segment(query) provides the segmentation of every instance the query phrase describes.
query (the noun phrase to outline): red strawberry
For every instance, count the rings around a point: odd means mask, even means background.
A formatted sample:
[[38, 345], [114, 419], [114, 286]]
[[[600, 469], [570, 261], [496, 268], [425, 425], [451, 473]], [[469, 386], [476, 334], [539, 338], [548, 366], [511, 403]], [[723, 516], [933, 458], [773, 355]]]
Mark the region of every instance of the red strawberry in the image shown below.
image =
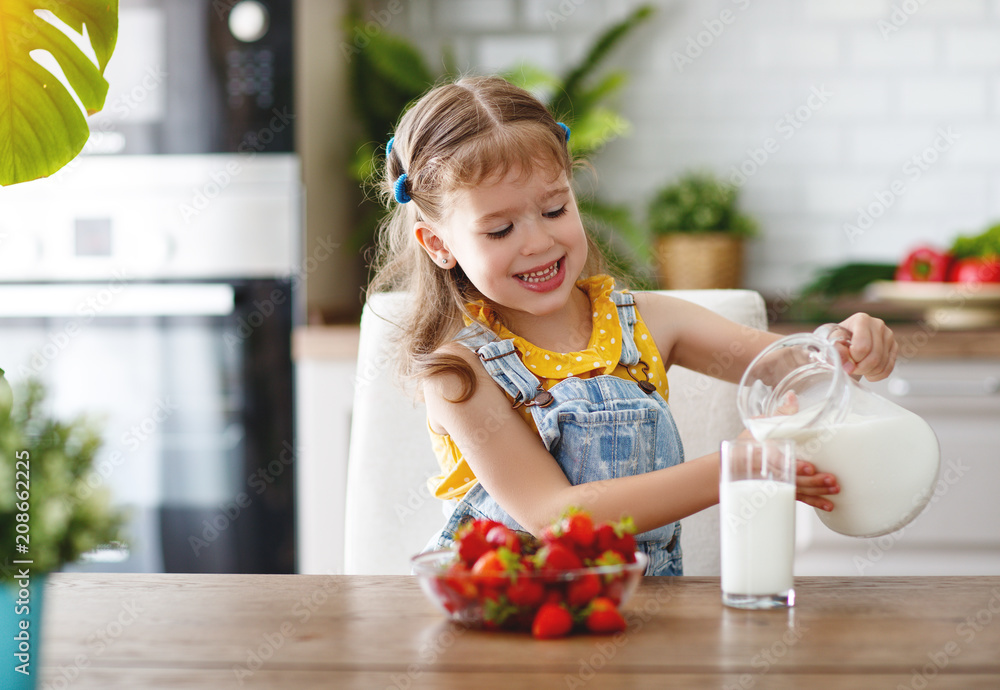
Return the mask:
[[520, 565], [518, 556], [505, 547], [485, 552], [470, 569], [475, 581], [483, 587], [497, 588], [501, 587], [512, 573], [518, 572]]
[[548, 603], [541, 606], [535, 616], [532, 623], [532, 635], [539, 639], [550, 639], [566, 636], [573, 627], [573, 620], [570, 612], [561, 605]]
[[595, 546], [597, 551], [601, 553], [611, 550], [620, 554], [628, 562], [634, 562], [634, 555], [636, 544], [634, 536], [635, 528], [634, 523], [631, 518], [626, 518], [616, 523], [604, 523], [598, 526], [595, 531]]
[[544, 586], [534, 578], [526, 577], [518, 577], [514, 582], [509, 585], [506, 591], [506, 595], [511, 604], [518, 607], [534, 607], [539, 605], [543, 601], [545, 594]]
[[567, 517], [563, 518], [560, 524], [563, 536], [573, 543], [577, 548], [586, 550], [593, 544], [595, 535], [594, 526], [593, 522], [589, 514], [582, 512], [571, 512]]
[[498, 524], [491, 520], [473, 520], [462, 525], [457, 531], [455, 537], [459, 556], [468, 566], [472, 566], [491, 546], [486, 539], [486, 535], [491, 528]]
[[559, 542], [545, 544], [535, 555], [536, 562], [540, 570], [557, 571], [577, 569], [582, 567], [582, 562], [580, 558], [568, 548]]
[[516, 532], [508, 528], [505, 525], [499, 524], [490, 528], [485, 537], [487, 543], [494, 548], [502, 546], [506, 547], [515, 553], [520, 553], [521, 549], [521, 541]]
[[585, 625], [590, 632], [601, 634], [608, 634], [623, 631], [626, 627], [626, 622], [614, 603], [609, 599], [600, 597], [593, 600], [586, 610]]
[[586, 605], [601, 593], [602, 585], [600, 578], [596, 575], [592, 573], [586, 573], [580, 577], [569, 582], [567, 589], [566, 600], [570, 607], [581, 607]]
[[471, 574], [467, 566], [463, 562], [459, 561], [452, 564], [445, 572], [443, 577], [443, 581], [446, 586], [461, 597], [468, 599], [475, 599], [478, 593], [477, 585], [472, 581]]

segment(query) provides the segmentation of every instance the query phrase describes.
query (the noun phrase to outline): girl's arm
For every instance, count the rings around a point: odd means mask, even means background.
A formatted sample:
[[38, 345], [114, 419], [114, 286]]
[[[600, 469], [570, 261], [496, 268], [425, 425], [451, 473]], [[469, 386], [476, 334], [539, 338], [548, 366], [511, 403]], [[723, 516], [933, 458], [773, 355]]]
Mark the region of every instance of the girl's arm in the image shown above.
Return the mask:
[[[661, 294], [641, 292], [635, 293], [636, 305], [653, 337], [667, 367], [676, 364], [729, 382], [738, 382], [746, 368], [758, 353], [782, 336], [736, 323], [706, 308], [678, 298]], [[859, 312], [840, 323], [852, 333], [850, 347], [841, 350], [847, 372], [858, 377], [863, 375], [872, 381], [886, 378], [893, 369], [898, 349], [893, 333], [883, 321]]]
[[[693, 514], [718, 502], [720, 454], [714, 453], [646, 474], [572, 485], [556, 461], [544, 446], [539, 435], [512, 409], [510, 401], [488, 375], [476, 356], [465, 348], [457, 345], [447, 349], [470, 363], [476, 372], [478, 385], [472, 398], [460, 403], [449, 402], [458, 396], [460, 387], [457, 377], [447, 374], [435, 375], [424, 384], [424, 394], [431, 426], [437, 433], [449, 434], [490, 496], [527, 530], [538, 535], [570, 506], [577, 506], [589, 511], [596, 521], [615, 521], [629, 514], [641, 533]], [[809, 463], [799, 463], [798, 498], [821, 508], [833, 507], [822, 495], [837, 492], [829, 488], [836, 483], [830, 474], [817, 474]]]
[[488, 493], [524, 528], [537, 535], [569, 506], [578, 506], [590, 512], [596, 521], [612, 521], [630, 514], [640, 532], [655, 528], [704, 509], [718, 501], [719, 456], [715, 454], [646, 474], [575, 485], [571, 484], [536, 432], [512, 409], [510, 401], [488, 375], [476, 356], [460, 345], [448, 350], [466, 359], [476, 371], [478, 384], [474, 396], [462, 403], [448, 402], [459, 394], [458, 379], [450, 374], [435, 375], [424, 384], [424, 392], [430, 423], [435, 432], [449, 434]]

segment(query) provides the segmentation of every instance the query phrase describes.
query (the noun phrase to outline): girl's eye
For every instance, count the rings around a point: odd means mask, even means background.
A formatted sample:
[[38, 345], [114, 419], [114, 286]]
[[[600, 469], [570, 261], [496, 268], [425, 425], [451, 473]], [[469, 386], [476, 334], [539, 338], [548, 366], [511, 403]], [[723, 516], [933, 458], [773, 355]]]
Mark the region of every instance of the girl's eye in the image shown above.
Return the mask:
[[498, 231], [487, 233], [486, 232], [486, 236], [490, 239], [501, 239], [507, 236], [513, 229], [513, 225], [509, 225], [504, 228]]
[[563, 215], [567, 212], [567, 208], [565, 204], [563, 206], [555, 210], [546, 212], [543, 215], [544, 217], [552, 219], [557, 218]]

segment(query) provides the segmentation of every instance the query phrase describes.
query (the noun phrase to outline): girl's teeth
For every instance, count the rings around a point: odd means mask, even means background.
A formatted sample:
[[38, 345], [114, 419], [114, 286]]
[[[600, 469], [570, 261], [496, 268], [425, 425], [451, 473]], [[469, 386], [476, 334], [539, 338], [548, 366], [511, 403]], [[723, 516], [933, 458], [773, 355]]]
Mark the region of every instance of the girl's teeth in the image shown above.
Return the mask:
[[557, 260], [549, 269], [523, 274], [519, 274], [519, 278], [526, 282], [534, 283], [539, 282], [543, 282], [552, 278], [558, 271], [559, 267], [559, 263]]

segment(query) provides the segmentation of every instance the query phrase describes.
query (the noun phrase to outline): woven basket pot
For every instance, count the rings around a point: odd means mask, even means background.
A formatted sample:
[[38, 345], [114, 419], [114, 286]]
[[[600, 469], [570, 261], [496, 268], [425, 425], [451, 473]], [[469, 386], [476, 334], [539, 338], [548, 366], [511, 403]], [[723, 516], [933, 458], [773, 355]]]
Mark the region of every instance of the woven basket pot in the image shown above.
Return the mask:
[[741, 286], [743, 262], [743, 238], [725, 232], [696, 234], [680, 233], [665, 235], [657, 240], [656, 251], [660, 286], [665, 289], [733, 289]]

